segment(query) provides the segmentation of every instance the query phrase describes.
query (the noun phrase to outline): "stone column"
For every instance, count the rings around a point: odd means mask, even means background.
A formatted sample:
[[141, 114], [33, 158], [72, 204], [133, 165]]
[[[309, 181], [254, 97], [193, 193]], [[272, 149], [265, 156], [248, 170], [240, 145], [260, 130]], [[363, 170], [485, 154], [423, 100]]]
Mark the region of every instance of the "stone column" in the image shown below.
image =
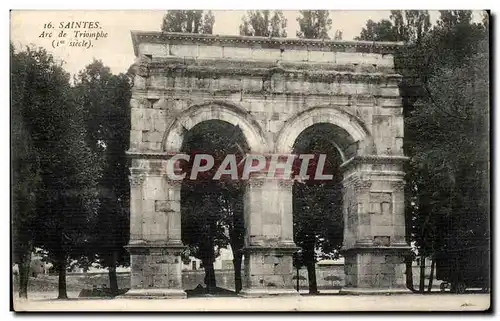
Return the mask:
[[293, 241], [292, 182], [285, 182], [270, 178], [254, 178], [250, 179], [247, 185], [245, 195], [245, 225], [246, 229], [245, 242], [245, 256], [243, 289], [240, 295], [247, 297], [261, 297], [273, 295], [297, 295], [292, 278], [293, 274], [293, 263], [292, 256], [298, 249]]
[[169, 181], [167, 177], [162, 171], [161, 160], [140, 160], [141, 167], [131, 168], [131, 198], [130, 221], [131, 237], [127, 248], [130, 252], [131, 264], [131, 288], [124, 296], [130, 297], [153, 298], [186, 298], [186, 294], [183, 290], [181, 269], [182, 265], [180, 256], [184, 247], [181, 240], [180, 197], [181, 181]]
[[404, 256], [409, 254], [410, 247], [405, 240], [404, 195], [403, 189], [404, 185], [402, 166], [406, 158], [399, 156], [358, 156], [342, 166], [344, 173], [344, 242], [342, 251], [345, 258], [345, 269], [346, 285], [340, 292], [345, 293], [359, 294], [368, 293], [409, 293], [405, 285], [404, 266]]

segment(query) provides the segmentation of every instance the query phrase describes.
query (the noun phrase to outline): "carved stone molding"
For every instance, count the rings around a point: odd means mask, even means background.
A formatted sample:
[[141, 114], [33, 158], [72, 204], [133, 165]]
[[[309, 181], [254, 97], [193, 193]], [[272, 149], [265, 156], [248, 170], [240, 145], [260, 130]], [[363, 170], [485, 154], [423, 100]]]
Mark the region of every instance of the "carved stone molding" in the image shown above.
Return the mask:
[[394, 192], [404, 192], [405, 182], [403, 180], [399, 180], [392, 183], [393, 188]]
[[149, 68], [148, 64], [144, 63], [142, 63], [137, 66], [137, 75], [145, 78], [149, 77]]
[[371, 187], [372, 185], [372, 181], [370, 180], [365, 180], [360, 178], [356, 176], [351, 176], [343, 181], [343, 186], [346, 188], [352, 188], [356, 191], [360, 192], [364, 191], [368, 191]]
[[131, 187], [141, 187], [144, 182], [146, 178], [147, 177], [143, 174], [133, 174], [129, 176], [129, 180], [131, 185]]
[[251, 178], [247, 181], [247, 185], [251, 187], [262, 187], [264, 185], [265, 179], [263, 178]]
[[294, 183], [294, 181], [292, 180], [279, 180], [279, 186], [286, 189], [291, 191], [293, 187]]
[[126, 152], [127, 156], [133, 159], [162, 159], [167, 160], [169, 159], [177, 153], [166, 152], [162, 152], [142, 151], [135, 151], [131, 150]]
[[328, 50], [335, 51], [339, 51], [383, 53], [390, 53], [396, 51], [404, 43], [392, 42], [354, 41], [336, 40], [312, 39], [282, 38], [272, 37], [258, 37], [227, 35], [212, 35], [204, 34], [182, 33], [156, 32], [146, 31], [132, 31], [132, 39], [135, 53], [137, 56], [139, 44], [144, 42], [151, 43], [194, 43], [198, 44], [233, 45], [242, 44], [246, 46], [259, 45], [263, 47], [275, 47], [284, 50], [300, 47], [321, 51]]
[[[158, 75], [168, 75], [177, 72], [182, 73], [182, 76], [188, 76], [195, 75], [204, 78], [210, 78], [214, 76], [232, 76], [236, 75], [245, 76], [257, 76], [265, 78], [270, 90], [271, 90], [269, 82], [271, 78], [270, 74], [275, 72], [276, 68], [248, 67], [243, 68], [233, 67], [221, 67], [188, 65], [170, 65], [165, 62], [157, 62], [147, 65], [138, 65], [138, 70], [144, 69], [145, 78], [151, 74]], [[306, 71], [298, 69], [284, 69], [281, 79], [284, 81], [291, 78], [295, 79], [299, 78], [301, 82], [321, 82], [330, 83], [334, 82], [343, 83], [367, 83], [376, 84], [381, 80], [400, 81], [401, 76], [396, 74], [380, 73], [370, 73], [370, 70], [365, 70], [364, 73], [359, 73], [347, 67], [340, 66], [333, 70], [328, 70], [316, 71], [311, 69]], [[175, 75], [170, 76], [175, 77]]]
[[184, 180], [185, 179], [180, 180], [176, 180], [169, 178], [169, 176], [165, 174], [166, 175], [162, 175], [167, 181], [168, 185], [174, 187], [180, 187], [182, 184]]
[[362, 156], [358, 155], [348, 160], [341, 165], [341, 170], [347, 170], [347, 168], [360, 164], [402, 164], [408, 161], [410, 157], [398, 155], [364, 155]]

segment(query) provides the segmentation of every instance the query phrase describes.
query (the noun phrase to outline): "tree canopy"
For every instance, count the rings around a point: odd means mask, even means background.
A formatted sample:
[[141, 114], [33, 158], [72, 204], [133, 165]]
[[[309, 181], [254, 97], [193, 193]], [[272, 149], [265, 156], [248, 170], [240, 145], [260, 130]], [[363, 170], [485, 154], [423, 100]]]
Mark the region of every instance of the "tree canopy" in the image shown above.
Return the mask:
[[[332, 24], [332, 20], [329, 16], [329, 12], [326, 10], [303, 10], [299, 11], [299, 15], [300, 14], [296, 21], [299, 23], [299, 29], [296, 33], [296, 36], [300, 38], [317, 39], [330, 39], [329, 34]], [[341, 38], [341, 34], [336, 33], [336, 38]]]
[[287, 25], [287, 20], [281, 11], [277, 10], [272, 11], [270, 10], [253, 10], [247, 11], [246, 15], [242, 19], [242, 24], [240, 24], [240, 35], [249, 36], [276, 37], [286, 37], [287, 33], [286, 29]]
[[165, 15], [163, 19], [161, 30], [165, 32], [180, 32], [189, 33], [212, 34], [215, 21], [215, 17], [211, 11], [205, 12], [202, 10], [169, 10]]

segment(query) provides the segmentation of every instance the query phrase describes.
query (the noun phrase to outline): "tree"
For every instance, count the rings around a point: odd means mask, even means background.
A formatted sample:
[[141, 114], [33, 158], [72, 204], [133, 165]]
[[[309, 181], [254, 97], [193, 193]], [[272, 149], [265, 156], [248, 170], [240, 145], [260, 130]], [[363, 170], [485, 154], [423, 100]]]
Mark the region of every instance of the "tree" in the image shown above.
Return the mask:
[[213, 26], [215, 22], [215, 18], [212, 12], [209, 11], [203, 15], [203, 10], [170, 10], [164, 15], [161, 30], [165, 32], [178, 32], [191, 33], [212, 34], [213, 30]]
[[[467, 92], [467, 86], [477, 81], [478, 73], [471, 70], [469, 66], [471, 58], [479, 54], [480, 44], [487, 34], [485, 25], [469, 23], [467, 12], [443, 12], [436, 26], [417, 42], [409, 42], [400, 52], [396, 58], [396, 67], [404, 77], [401, 86], [403, 95], [405, 122], [405, 154], [412, 158], [406, 168], [407, 222], [412, 223], [407, 229], [411, 234], [411, 240], [416, 242], [418, 252], [421, 257], [421, 268], [423, 273], [425, 266], [425, 257], [432, 257], [445, 249], [464, 247], [457, 242], [450, 246], [449, 239], [457, 239], [447, 235], [461, 232], [460, 224], [462, 211], [470, 206], [460, 200], [470, 198], [458, 183], [469, 180], [468, 170], [459, 170], [462, 166], [458, 160], [470, 157], [469, 146], [464, 146], [462, 142], [450, 140], [456, 130], [461, 129], [461, 135], [473, 128], [485, 130], [485, 123], [472, 125], [467, 119], [467, 115], [460, 116], [460, 112], [469, 109], [463, 104], [472, 104], [470, 98], [475, 97], [479, 103], [487, 94], [481, 93], [482, 98], [476, 95], [463, 96]], [[469, 181], [468, 186], [475, 186], [476, 191], [480, 190], [487, 196], [487, 190], [477, 188], [479, 176], [475, 175], [475, 180]], [[459, 147], [450, 155], [448, 145]], [[462, 78], [450, 80], [450, 73]], [[484, 199], [484, 196], [474, 195], [475, 199]], [[420, 291], [424, 291], [424, 284], [420, 283]], [[479, 217], [486, 215], [483, 208]], [[483, 150], [488, 148], [476, 142]], [[483, 181], [489, 180], [481, 175]], [[464, 236], [458, 239], [468, 239]]]
[[344, 33], [340, 30], [337, 30], [335, 31], [334, 40], [342, 40], [343, 34]]
[[274, 37], [286, 37], [287, 35], [286, 29], [287, 25], [287, 20], [281, 11], [277, 10], [273, 11], [267, 10], [257, 10], [253, 11], [247, 11], [246, 16], [242, 17], [242, 23], [240, 26], [240, 35], [249, 36]]
[[487, 41], [478, 44], [479, 52], [466, 60], [465, 65], [438, 68], [429, 79], [427, 84], [428, 94], [420, 98], [412, 115], [408, 121], [410, 126], [421, 138], [412, 145], [411, 153], [415, 176], [419, 178], [418, 185], [415, 237], [420, 254], [429, 257], [443, 251], [452, 251], [459, 250], [460, 255], [470, 247], [488, 248], [489, 234], [488, 184], [489, 180], [488, 129], [488, 52]]
[[440, 18], [437, 23], [440, 28], [449, 30], [454, 28], [458, 25], [462, 24], [463, 25], [470, 25], [472, 20], [472, 12], [467, 10], [440, 10]]
[[[330, 125], [321, 124], [311, 127], [302, 133], [295, 142], [294, 153], [299, 154], [304, 153], [317, 155], [322, 154], [327, 154], [324, 173], [333, 175], [333, 180], [320, 181], [310, 180], [295, 183], [293, 189], [294, 235], [294, 241], [301, 248], [300, 255], [296, 256], [294, 262], [296, 266], [306, 265], [308, 272], [309, 290], [310, 294], [318, 293], [315, 266], [318, 258], [337, 258], [343, 239], [343, 226], [341, 180], [342, 176], [339, 170], [340, 160], [338, 152], [329, 140]], [[312, 159], [309, 164], [309, 176], [314, 177], [317, 159]]]
[[128, 161], [125, 153], [129, 146], [130, 120], [130, 111], [129, 104], [131, 96], [131, 81], [126, 74], [114, 75], [99, 61], [95, 60], [75, 77], [75, 89], [78, 101], [84, 111], [84, 120], [87, 131], [86, 141], [93, 151], [99, 158], [102, 171], [102, 176], [99, 182], [99, 193], [100, 207], [94, 225], [92, 240], [89, 244], [88, 255], [82, 259], [93, 261], [94, 257], [103, 266], [109, 269], [110, 288], [113, 294], [118, 294], [116, 265], [129, 265], [129, 256], [124, 247], [128, 242], [129, 236], [129, 208], [130, 190], [128, 178]]
[[40, 178], [35, 197], [35, 217], [32, 222], [31, 239], [33, 247], [39, 247], [48, 251], [49, 257], [59, 272], [59, 298], [67, 298], [65, 278], [68, 258], [79, 256], [88, 238], [88, 223], [98, 206], [96, 195], [96, 180], [100, 175], [95, 156], [86, 144], [81, 110], [75, 102], [72, 89], [69, 82], [69, 76], [52, 56], [43, 49], [28, 48], [17, 54], [19, 66], [12, 68], [18, 79], [22, 79], [22, 89], [16, 104], [22, 112], [22, 117], [27, 136], [31, 138], [32, 146], [38, 156], [32, 165], [36, 167]]
[[397, 38], [396, 30], [391, 21], [383, 19], [379, 22], [375, 22], [371, 19], [367, 21], [366, 26], [362, 30], [359, 37], [356, 37], [355, 40], [376, 41], [396, 41], [398, 37]]
[[[463, 96], [468, 85], [477, 81], [478, 74], [470, 69], [470, 59], [480, 53], [479, 45], [487, 35], [487, 26], [483, 24], [475, 24], [470, 21], [471, 13], [464, 11], [442, 11], [436, 27], [431, 28], [427, 11], [391, 11], [391, 21], [376, 23], [369, 21], [358, 39], [382, 41], [402, 40], [406, 44], [395, 54], [395, 69], [404, 76], [400, 86], [403, 98], [403, 112], [405, 119], [405, 139], [404, 144], [405, 154], [411, 158], [405, 169], [407, 183], [405, 189], [406, 206], [407, 242], [416, 242], [418, 254], [421, 258], [421, 274], [425, 268], [425, 258], [432, 257], [446, 245], [448, 249], [462, 247], [457, 242], [453, 245], [448, 244], [454, 233], [459, 233], [462, 211], [469, 207], [461, 200], [472, 197], [464, 191], [456, 192], [467, 186], [477, 186], [479, 177], [460, 188], [457, 182], [471, 179], [465, 170], [458, 170], [462, 165], [457, 160], [470, 157], [469, 146], [464, 146], [461, 142], [449, 139], [460, 127], [463, 132], [469, 132], [470, 128], [485, 129], [485, 123], [472, 125], [465, 119], [469, 116], [461, 115], [454, 109], [469, 110], [464, 104], [470, 103], [471, 96], [481, 102], [478, 95]], [[413, 290], [412, 277], [412, 257], [408, 256], [407, 263], [407, 286]], [[458, 147], [452, 154], [447, 146], [452, 145]], [[450, 79], [451, 74], [462, 77], [458, 79]], [[488, 148], [476, 141], [483, 150]], [[470, 77], [465, 77], [464, 70], [469, 73]], [[485, 197], [476, 194], [475, 199]], [[483, 92], [483, 103], [487, 94]], [[419, 290], [424, 291], [423, 282]]]
[[215, 17], [212, 12], [212, 11], [209, 10], [204, 16], [203, 20], [202, 31], [203, 34], [213, 34], [213, 27], [215, 23]]
[[396, 31], [396, 41], [402, 41], [412, 43], [419, 43], [423, 38], [431, 29], [430, 16], [427, 10], [391, 10], [391, 15], [390, 17], [394, 24], [394, 27]]
[[423, 38], [431, 29], [430, 16], [427, 10], [391, 10], [390, 20], [383, 19], [379, 22], [375, 22], [371, 19], [366, 22], [366, 27], [362, 29], [360, 36], [355, 38], [356, 40], [379, 41], [402, 41], [408, 43], [419, 43]]
[[298, 24], [299, 22], [299, 29], [296, 33], [296, 36], [300, 38], [317, 39], [330, 39], [329, 34], [330, 28], [331, 30], [332, 21], [329, 17], [329, 12], [326, 10], [303, 10], [299, 11], [300, 15], [297, 19]]
[[23, 103], [24, 99], [26, 82], [26, 73], [30, 58], [25, 52], [16, 53], [12, 44], [10, 48], [11, 70], [11, 104], [12, 118], [11, 122], [12, 130], [11, 150], [12, 154], [12, 207], [13, 219], [12, 223], [13, 245], [13, 261], [19, 265], [19, 296], [27, 299], [27, 294], [31, 257], [33, 249], [33, 234], [36, 230], [34, 223], [36, 216], [36, 196], [40, 185], [39, 164], [39, 155], [33, 144], [30, 131], [26, 126], [24, 116], [28, 107]]

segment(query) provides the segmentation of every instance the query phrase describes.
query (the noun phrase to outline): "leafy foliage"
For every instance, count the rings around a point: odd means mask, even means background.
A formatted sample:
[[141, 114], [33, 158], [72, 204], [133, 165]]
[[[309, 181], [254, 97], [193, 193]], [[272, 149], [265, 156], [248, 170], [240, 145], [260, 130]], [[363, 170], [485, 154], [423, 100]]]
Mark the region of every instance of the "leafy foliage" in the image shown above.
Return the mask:
[[425, 10], [391, 10], [390, 20], [383, 19], [379, 22], [375, 22], [371, 19], [366, 22], [366, 27], [362, 29], [360, 36], [355, 38], [357, 40], [380, 41], [403, 41], [407, 43], [419, 43], [422, 39], [430, 30], [431, 26], [429, 13]]
[[27, 107], [23, 102], [24, 98], [26, 81], [25, 74], [25, 61], [29, 58], [25, 55], [15, 53], [12, 44], [10, 48], [11, 62], [11, 103], [12, 119], [11, 123], [12, 137], [11, 145], [12, 165], [12, 232], [14, 241], [13, 246], [13, 261], [19, 265], [20, 279], [20, 296], [27, 298], [28, 274], [33, 243], [32, 235], [37, 230], [34, 224], [36, 217], [36, 194], [40, 186], [39, 163], [39, 157], [38, 152], [35, 148], [23, 116]]
[[[110, 272], [115, 270], [116, 265], [129, 265], [129, 256], [124, 247], [127, 243], [129, 238], [129, 208], [130, 190], [128, 178], [128, 161], [125, 152], [129, 147], [130, 116], [131, 80], [126, 74], [114, 75], [99, 61], [94, 61], [75, 76], [75, 91], [78, 102], [84, 110], [84, 122], [87, 129], [86, 141], [99, 158], [99, 164], [102, 169], [102, 176], [99, 182], [99, 195], [100, 205], [97, 217], [92, 223], [91, 240], [89, 244], [88, 254], [79, 261], [83, 263], [96, 259], [102, 266], [110, 268]], [[117, 291], [116, 284], [111, 284], [112, 291]], [[115, 274], [110, 277], [116, 281]]]
[[267, 10], [257, 10], [253, 11], [248, 11], [246, 15], [242, 19], [242, 23], [240, 26], [240, 35], [251, 36], [274, 37], [286, 37], [287, 35], [286, 29], [287, 25], [287, 20], [281, 11], [277, 10], [273, 11]]
[[[299, 10], [300, 16], [296, 19], [299, 24], [299, 29], [296, 33], [296, 36], [300, 38], [317, 39], [330, 39], [328, 34], [331, 28], [332, 21], [329, 17], [329, 12], [326, 10]], [[336, 40], [341, 40], [341, 33], [336, 33]]]
[[442, 251], [466, 254], [468, 248], [487, 248], [489, 243], [489, 186], [488, 93], [488, 24], [486, 19], [481, 23], [472, 23], [472, 12], [462, 10], [442, 11], [436, 26], [431, 29], [427, 11], [405, 11], [392, 11], [391, 20], [378, 22], [369, 21], [358, 39], [369, 40], [401, 40], [406, 43], [395, 58], [396, 69], [404, 76], [401, 89], [403, 95], [405, 122], [405, 153], [411, 158], [406, 170], [406, 200], [408, 241], [415, 242], [419, 254], [424, 257], [434, 256]]
[[13, 81], [17, 83], [14, 87], [19, 98], [12, 107], [19, 110], [26, 135], [31, 138], [32, 149], [37, 151], [31, 156], [32, 166], [36, 166], [40, 183], [32, 185], [38, 189], [29, 193], [35, 193], [35, 217], [30, 221], [36, 229], [31, 228], [33, 246], [45, 249], [49, 254], [49, 259], [54, 262], [60, 272], [60, 298], [66, 298], [65, 273], [68, 258], [80, 256], [88, 239], [89, 223], [96, 214], [99, 203], [97, 196], [97, 181], [101, 175], [96, 155], [85, 143], [86, 132], [83, 123], [83, 111], [76, 102], [69, 81], [69, 76], [64, 70], [44, 49], [29, 48], [16, 54], [12, 69]]
[[356, 37], [355, 40], [378, 41], [397, 41], [397, 36], [395, 28], [390, 20], [383, 19], [379, 22], [375, 22], [371, 19], [367, 21], [366, 26], [362, 30], [359, 37]]
[[203, 10], [169, 10], [165, 15], [163, 19], [161, 30], [165, 32], [181, 32], [188, 33], [213, 34], [213, 26], [215, 22], [215, 18], [212, 12], [210, 10], [204, 14]]

